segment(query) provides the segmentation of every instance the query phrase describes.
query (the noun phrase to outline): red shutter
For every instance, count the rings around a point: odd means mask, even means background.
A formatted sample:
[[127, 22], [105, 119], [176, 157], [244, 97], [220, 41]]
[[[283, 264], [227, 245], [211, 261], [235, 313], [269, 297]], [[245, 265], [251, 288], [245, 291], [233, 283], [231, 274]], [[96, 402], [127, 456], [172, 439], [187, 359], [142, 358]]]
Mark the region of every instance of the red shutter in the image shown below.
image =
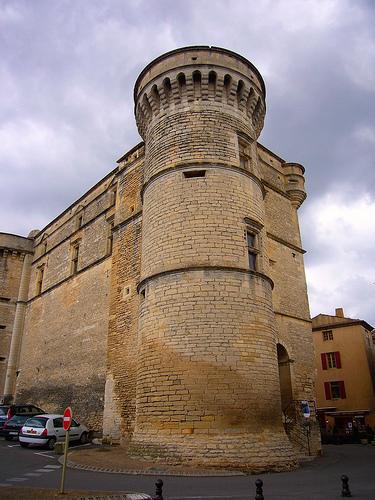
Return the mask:
[[325, 353], [321, 353], [321, 357], [322, 367], [323, 370], [327, 370], [327, 362], [326, 355]]
[[339, 381], [340, 395], [340, 396], [342, 399], [346, 399], [346, 393], [345, 388], [344, 381]]
[[328, 382], [324, 382], [325, 392], [326, 398], [327, 400], [331, 400], [332, 398], [331, 399], [330, 383]]
[[339, 351], [337, 351], [333, 354], [335, 355], [336, 368], [341, 368], [341, 360]]

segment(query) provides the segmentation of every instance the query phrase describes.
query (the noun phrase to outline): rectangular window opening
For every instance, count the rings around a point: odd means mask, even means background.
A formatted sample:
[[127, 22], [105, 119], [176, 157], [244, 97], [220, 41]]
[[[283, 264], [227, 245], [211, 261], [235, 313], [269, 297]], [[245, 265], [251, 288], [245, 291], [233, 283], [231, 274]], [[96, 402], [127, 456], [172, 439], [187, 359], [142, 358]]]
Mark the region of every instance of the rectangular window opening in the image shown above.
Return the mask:
[[40, 267], [38, 271], [37, 281], [36, 290], [36, 295], [40, 295], [42, 291], [43, 280], [44, 274], [44, 267]]
[[257, 268], [257, 258], [259, 251], [258, 234], [250, 228], [251, 229], [247, 229], [245, 233], [247, 249], [248, 257], [248, 261], [249, 269], [255, 271]]
[[324, 331], [323, 334], [323, 341], [333, 340], [333, 332], [331, 331]]
[[74, 245], [72, 251], [72, 274], [76, 274], [78, 270], [78, 266], [79, 250], [79, 245]]
[[183, 172], [185, 178], [192, 178], [205, 177], [206, 173], [206, 170], [191, 170]]

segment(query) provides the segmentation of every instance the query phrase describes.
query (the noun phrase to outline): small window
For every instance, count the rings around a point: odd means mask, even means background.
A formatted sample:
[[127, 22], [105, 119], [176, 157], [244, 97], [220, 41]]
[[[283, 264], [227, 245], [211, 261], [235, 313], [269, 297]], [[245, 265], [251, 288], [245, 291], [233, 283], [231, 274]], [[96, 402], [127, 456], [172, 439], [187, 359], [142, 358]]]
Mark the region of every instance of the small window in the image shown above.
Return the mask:
[[78, 270], [79, 249], [79, 244], [75, 244], [72, 249], [72, 263], [71, 272], [72, 274], [76, 274]]
[[324, 331], [323, 334], [323, 341], [333, 340], [333, 334], [332, 330], [330, 331]]
[[346, 399], [346, 394], [344, 381], [334, 381], [330, 382], [324, 382], [326, 399], [328, 400], [335, 399]]
[[83, 214], [81, 214], [77, 217], [76, 224], [76, 230], [80, 229], [82, 227], [83, 221]]
[[341, 369], [341, 359], [339, 350], [334, 352], [325, 353], [321, 353], [321, 355], [322, 369], [325, 370], [333, 368]]
[[204, 170], [190, 170], [184, 172], [184, 177], [186, 178], [190, 178], [205, 177], [206, 173], [206, 171]]
[[251, 159], [249, 143], [244, 140], [245, 139], [239, 138], [238, 142], [239, 158], [239, 166], [245, 170], [251, 171]]
[[247, 244], [248, 260], [249, 268], [254, 271], [256, 270], [257, 266], [257, 256], [259, 253], [258, 245], [257, 241], [258, 237], [256, 233], [251, 230], [248, 229], [246, 232], [246, 240]]
[[113, 236], [114, 222], [112, 221], [110, 221], [108, 225], [107, 245], [107, 255], [109, 255], [112, 253], [113, 247]]
[[40, 295], [42, 291], [43, 280], [44, 276], [44, 266], [38, 269], [37, 281], [36, 286], [36, 295]]
[[332, 382], [330, 383], [331, 395], [332, 399], [337, 399], [341, 398], [339, 382]]

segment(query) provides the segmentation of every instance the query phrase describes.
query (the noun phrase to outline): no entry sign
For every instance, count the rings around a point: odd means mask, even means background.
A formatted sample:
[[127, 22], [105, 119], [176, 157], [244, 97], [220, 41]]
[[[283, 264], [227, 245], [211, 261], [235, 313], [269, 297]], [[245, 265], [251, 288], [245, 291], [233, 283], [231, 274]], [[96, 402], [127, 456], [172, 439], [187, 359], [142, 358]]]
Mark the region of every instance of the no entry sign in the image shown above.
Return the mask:
[[70, 428], [72, 420], [72, 411], [70, 407], [69, 407], [65, 409], [63, 417], [63, 426], [64, 430], [68, 431]]

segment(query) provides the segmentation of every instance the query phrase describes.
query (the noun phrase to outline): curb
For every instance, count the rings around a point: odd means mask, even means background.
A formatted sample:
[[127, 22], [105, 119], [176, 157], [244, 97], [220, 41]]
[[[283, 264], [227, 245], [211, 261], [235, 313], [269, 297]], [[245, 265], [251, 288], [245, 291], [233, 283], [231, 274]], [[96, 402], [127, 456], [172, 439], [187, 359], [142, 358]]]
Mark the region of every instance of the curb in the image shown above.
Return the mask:
[[[88, 471], [115, 474], [134, 475], [161, 476], [191, 477], [216, 477], [239, 476], [245, 476], [245, 473], [238, 471], [228, 471], [224, 470], [220, 471], [185, 472], [175, 471], [167, 468], [159, 467], [152, 467], [146, 470], [115, 469], [102, 467], [78, 464], [69, 460], [69, 456], [72, 452], [68, 454], [67, 467], [75, 469], [79, 469]], [[63, 462], [63, 455], [57, 460], [62, 464]], [[148, 496], [143, 498], [149, 498]]]

